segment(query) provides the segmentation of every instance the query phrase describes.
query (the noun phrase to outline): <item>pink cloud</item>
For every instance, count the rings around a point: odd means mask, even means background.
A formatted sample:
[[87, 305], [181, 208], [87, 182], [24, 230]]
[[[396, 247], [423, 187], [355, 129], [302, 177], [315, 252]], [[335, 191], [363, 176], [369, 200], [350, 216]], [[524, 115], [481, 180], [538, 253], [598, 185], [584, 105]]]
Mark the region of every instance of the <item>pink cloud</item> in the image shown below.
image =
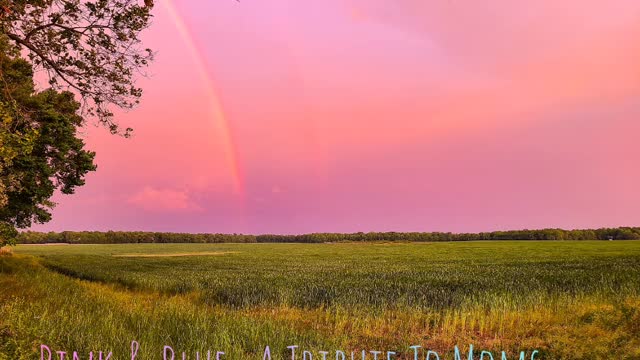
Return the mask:
[[170, 211], [201, 211], [204, 209], [191, 199], [188, 191], [182, 191], [170, 189], [157, 189], [150, 186], [145, 186], [142, 190], [136, 193], [128, 199], [128, 203], [136, 206], [148, 211], [157, 211], [161, 212]]

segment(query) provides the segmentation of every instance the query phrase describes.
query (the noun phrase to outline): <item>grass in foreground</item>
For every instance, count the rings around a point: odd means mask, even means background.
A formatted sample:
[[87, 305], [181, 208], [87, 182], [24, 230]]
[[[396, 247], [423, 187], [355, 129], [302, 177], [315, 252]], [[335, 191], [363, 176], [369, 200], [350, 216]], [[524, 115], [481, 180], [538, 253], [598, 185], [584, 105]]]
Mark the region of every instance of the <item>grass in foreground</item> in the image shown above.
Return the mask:
[[[544, 359], [640, 359], [640, 242], [480, 242], [474, 243], [404, 244], [285, 244], [20, 246], [15, 256], [0, 259], [0, 359], [34, 358], [40, 343], [51, 344], [52, 348], [84, 351], [103, 349], [114, 350], [114, 358], [125, 358], [131, 339], [142, 343], [140, 359], [160, 358], [164, 344], [192, 354], [208, 349], [225, 351], [229, 359], [261, 358], [265, 344], [284, 357], [286, 346], [296, 344], [312, 350], [393, 350], [406, 353], [410, 345], [417, 344], [446, 353], [456, 345], [464, 347], [473, 342], [475, 348], [507, 351], [511, 356], [520, 350], [540, 349]], [[158, 255], [204, 253], [226, 253], [213, 256], [122, 257], [113, 255], [134, 254]]]

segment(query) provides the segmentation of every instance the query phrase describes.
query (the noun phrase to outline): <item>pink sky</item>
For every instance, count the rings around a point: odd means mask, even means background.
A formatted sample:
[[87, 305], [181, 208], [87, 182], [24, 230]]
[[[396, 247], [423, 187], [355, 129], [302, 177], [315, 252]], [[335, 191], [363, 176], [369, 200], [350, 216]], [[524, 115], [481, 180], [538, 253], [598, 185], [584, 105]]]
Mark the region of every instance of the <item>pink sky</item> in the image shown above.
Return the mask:
[[335, 0], [313, 1], [279, 0], [260, 1], [206, 0], [156, 0], [154, 25], [145, 34], [146, 44], [158, 52], [149, 78], [139, 79], [145, 93], [141, 107], [119, 116], [119, 122], [136, 130], [132, 140], [111, 136], [104, 128], [86, 128], [88, 146], [97, 153], [98, 171], [87, 177], [87, 184], [72, 196], [58, 196], [53, 221], [35, 230], [124, 230], [247, 233], [349, 232], [360, 231], [449, 231], [458, 232], [547, 227], [571, 228], [640, 225], [640, 145], [640, 3], [636, 0], [497, 0], [475, 1], [447, 0]]

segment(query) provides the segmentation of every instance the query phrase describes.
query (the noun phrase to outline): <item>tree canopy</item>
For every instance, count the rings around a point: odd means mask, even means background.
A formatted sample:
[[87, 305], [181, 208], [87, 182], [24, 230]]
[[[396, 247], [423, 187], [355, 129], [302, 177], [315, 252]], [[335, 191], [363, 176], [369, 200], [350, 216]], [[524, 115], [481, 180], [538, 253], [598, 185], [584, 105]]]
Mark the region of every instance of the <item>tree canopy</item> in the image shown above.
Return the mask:
[[582, 229], [571, 230], [551, 229], [499, 231], [478, 233], [410, 232], [324, 233], [317, 233], [294, 235], [265, 234], [261, 235], [205, 233], [196, 234], [182, 233], [139, 232], [114, 231], [104, 232], [91, 231], [77, 232], [67, 231], [58, 233], [52, 232], [46, 233], [27, 231], [20, 234], [18, 238], [18, 243], [31, 244], [58, 243], [85, 244], [153, 243], [313, 243], [336, 242], [376, 242], [380, 241], [389, 242], [432, 242], [449, 241], [548, 240], [640, 240], [640, 227], [621, 227], [619, 228]]
[[[153, 1], [147, 0], [141, 3], [137, 0], [0, 0], [0, 26], [10, 45], [25, 53], [36, 70], [43, 69], [48, 73], [50, 87], [60, 90], [70, 90], [80, 95], [82, 104], [82, 115], [94, 117], [109, 127], [113, 133], [121, 132], [113, 118], [113, 108], [130, 109], [138, 103], [143, 91], [135, 84], [136, 75], [142, 74], [153, 57], [153, 51], [141, 46], [140, 33], [150, 24]], [[123, 133], [127, 136], [131, 129], [127, 128]]]
[[[126, 110], [137, 105], [143, 92], [136, 84], [136, 76], [144, 74], [144, 70], [153, 58], [153, 51], [141, 46], [140, 33], [150, 25], [153, 0], [0, 0], [0, 247], [18, 235], [15, 228], [26, 228], [35, 223], [44, 223], [51, 219], [50, 209], [55, 205], [50, 199], [56, 190], [69, 195], [85, 182], [84, 175], [96, 169], [93, 152], [86, 150], [84, 142], [76, 133], [84, 124], [86, 119], [93, 119], [107, 126], [111, 132], [128, 136], [132, 129], [121, 130], [114, 119], [114, 110], [118, 108]], [[48, 90], [38, 90], [34, 84], [34, 71], [44, 71], [48, 76]]]
[[83, 119], [78, 113], [81, 104], [74, 100], [74, 94], [68, 91], [60, 92], [50, 88], [39, 92], [35, 90], [32, 67], [29, 62], [19, 57], [16, 52], [6, 51], [7, 43], [0, 43], [0, 73], [4, 88], [0, 96], [0, 246], [10, 242], [16, 234], [15, 228], [26, 228], [35, 223], [44, 223], [51, 219], [50, 209], [55, 205], [50, 200], [56, 189], [67, 195], [73, 193], [75, 188], [84, 184], [84, 176], [97, 168], [93, 162], [95, 153], [84, 149], [85, 143], [77, 134], [77, 129], [82, 125]]

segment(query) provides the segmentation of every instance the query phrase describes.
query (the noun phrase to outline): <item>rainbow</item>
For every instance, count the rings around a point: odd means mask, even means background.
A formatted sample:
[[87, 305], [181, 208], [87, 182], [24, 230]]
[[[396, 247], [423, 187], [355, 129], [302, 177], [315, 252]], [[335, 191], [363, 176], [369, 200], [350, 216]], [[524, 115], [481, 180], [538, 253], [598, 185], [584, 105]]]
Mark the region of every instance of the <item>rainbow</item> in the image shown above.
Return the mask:
[[206, 60], [199, 48], [195, 39], [189, 30], [185, 22], [175, 7], [172, 0], [162, 0], [163, 3], [176, 28], [186, 44], [191, 56], [195, 62], [199, 77], [203, 82], [207, 96], [213, 120], [217, 130], [221, 136], [223, 142], [222, 147], [225, 153], [225, 157], [231, 170], [233, 193], [244, 199], [244, 181], [237, 155], [237, 151], [232, 132], [227, 119], [224, 113], [222, 105], [212, 78], [207, 68]]

